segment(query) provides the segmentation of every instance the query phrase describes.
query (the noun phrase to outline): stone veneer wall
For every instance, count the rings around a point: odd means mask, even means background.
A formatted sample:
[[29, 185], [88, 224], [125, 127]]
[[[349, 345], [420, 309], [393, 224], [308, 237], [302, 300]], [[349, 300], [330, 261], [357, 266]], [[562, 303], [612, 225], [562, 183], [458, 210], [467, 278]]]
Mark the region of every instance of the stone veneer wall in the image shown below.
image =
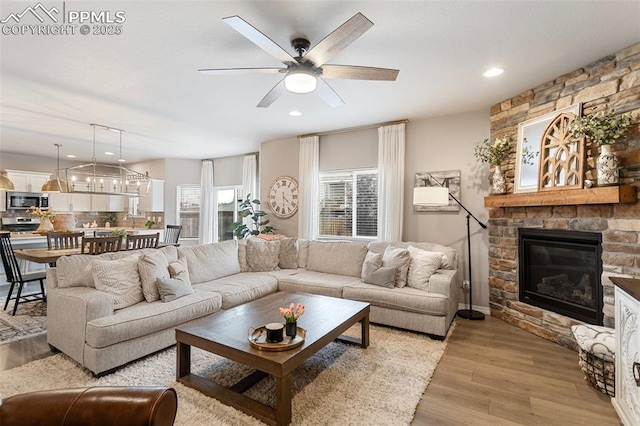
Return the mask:
[[[517, 228], [524, 227], [602, 232], [604, 313], [604, 325], [613, 327], [615, 314], [613, 285], [609, 279], [611, 275], [640, 278], [640, 203], [630, 204], [565, 205], [560, 206], [491, 208], [489, 214], [489, 277], [491, 314], [521, 328], [570, 348], [576, 348], [569, 327], [580, 322], [567, 317], [538, 308], [518, 301], [517, 244]], [[638, 118], [631, 130], [612, 147], [619, 160], [621, 183], [640, 186], [640, 119], [640, 43], [634, 45], [495, 105], [490, 109], [491, 139], [505, 135], [516, 138], [518, 123], [576, 103], [582, 103], [583, 115], [613, 108], [619, 113], [633, 112]], [[594, 162], [598, 154], [598, 147], [587, 145], [587, 165], [585, 178], [595, 180]], [[509, 192], [513, 191], [515, 151], [505, 166]]]

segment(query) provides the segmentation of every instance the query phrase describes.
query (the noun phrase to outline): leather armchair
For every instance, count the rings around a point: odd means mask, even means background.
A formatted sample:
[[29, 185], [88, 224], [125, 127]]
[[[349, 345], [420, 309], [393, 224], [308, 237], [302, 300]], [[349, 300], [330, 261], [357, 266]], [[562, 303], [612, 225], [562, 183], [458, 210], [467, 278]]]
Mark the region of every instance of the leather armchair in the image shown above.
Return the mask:
[[0, 426], [44, 426], [48, 425], [63, 426], [119, 426], [123, 425], [136, 426], [156, 426], [173, 425], [177, 410], [177, 394], [173, 388], [161, 387], [93, 387], [88, 388], [39, 391], [16, 395], [3, 400], [0, 406]]

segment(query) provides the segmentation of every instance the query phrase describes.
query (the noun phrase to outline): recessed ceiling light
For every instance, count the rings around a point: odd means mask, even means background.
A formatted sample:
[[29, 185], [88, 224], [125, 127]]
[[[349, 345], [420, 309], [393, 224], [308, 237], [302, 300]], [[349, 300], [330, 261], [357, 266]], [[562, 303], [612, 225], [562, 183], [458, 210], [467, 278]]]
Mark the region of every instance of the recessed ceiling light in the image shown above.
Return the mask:
[[112, 156], [115, 154], [112, 152], [107, 151], [107, 152], [104, 153], [105, 155]]
[[66, 157], [69, 158], [76, 158], [76, 155], [71, 154], [67, 154]]
[[302, 114], [302, 112], [295, 110], [289, 112], [289, 115], [294, 116], [301, 116]]
[[121, 158], [116, 161], [123, 163], [127, 161], [126, 160]]
[[483, 76], [488, 77], [493, 77], [501, 75], [504, 71], [503, 69], [499, 68], [491, 68], [489, 69], [483, 73]]

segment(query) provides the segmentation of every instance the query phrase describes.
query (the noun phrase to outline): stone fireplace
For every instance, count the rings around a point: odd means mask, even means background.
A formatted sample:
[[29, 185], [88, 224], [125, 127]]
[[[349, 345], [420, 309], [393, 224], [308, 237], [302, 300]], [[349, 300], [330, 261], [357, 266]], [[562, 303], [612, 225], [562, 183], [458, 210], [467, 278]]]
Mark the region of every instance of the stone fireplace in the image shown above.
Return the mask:
[[[511, 207], [492, 207], [489, 212], [489, 277], [491, 314], [509, 323], [570, 348], [575, 348], [570, 329], [571, 325], [586, 322], [520, 300], [520, 278], [518, 237], [520, 229], [557, 230], [594, 233], [601, 237], [602, 285], [602, 325], [614, 327], [614, 287], [609, 276], [637, 276], [640, 266], [640, 246], [637, 241], [640, 230], [640, 203], [634, 202], [625, 204], [614, 203], [583, 205], [527, 206]], [[487, 197], [497, 199], [511, 196]]]
[[603, 303], [601, 277], [602, 273], [601, 246], [601, 233], [550, 229], [520, 228], [518, 234], [518, 265], [519, 301], [584, 322], [602, 326], [602, 314]]
[[[489, 210], [489, 277], [491, 314], [521, 328], [570, 348], [576, 348], [569, 327], [582, 321], [521, 300], [520, 291], [518, 231], [524, 229], [575, 231], [599, 234], [601, 238], [602, 325], [614, 327], [614, 288], [610, 276], [640, 277], [640, 210], [636, 190], [640, 185], [640, 125], [636, 122], [628, 133], [611, 146], [618, 159], [621, 186], [547, 191], [514, 194], [514, 185], [516, 156], [515, 151], [503, 168], [506, 172], [508, 195], [485, 197], [485, 205]], [[582, 115], [614, 109], [618, 113], [640, 113], [640, 42], [492, 106], [490, 114], [490, 139], [505, 136], [517, 139], [519, 123], [578, 103], [582, 104]], [[599, 153], [598, 147], [589, 144], [586, 151], [584, 179], [595, 180], [595, 159]], [[580, 282], [582, 276], [569, 279]], [[562, 276], [551, 280], [563, 280]]]

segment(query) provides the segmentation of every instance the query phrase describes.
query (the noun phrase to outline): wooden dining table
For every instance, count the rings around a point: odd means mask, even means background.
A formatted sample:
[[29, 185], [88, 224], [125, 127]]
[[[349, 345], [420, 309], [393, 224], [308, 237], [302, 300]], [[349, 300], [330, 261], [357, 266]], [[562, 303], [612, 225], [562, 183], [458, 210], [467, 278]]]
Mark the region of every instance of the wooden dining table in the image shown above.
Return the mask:
[[58, 249], [52, 250], [45, 248], [28, 248], [26, 249], [15, 249], [14, 251], [16, 258], [37, 263], [53, 265], [60, 257], [81, 254], [81, 248], [69, 249]]

